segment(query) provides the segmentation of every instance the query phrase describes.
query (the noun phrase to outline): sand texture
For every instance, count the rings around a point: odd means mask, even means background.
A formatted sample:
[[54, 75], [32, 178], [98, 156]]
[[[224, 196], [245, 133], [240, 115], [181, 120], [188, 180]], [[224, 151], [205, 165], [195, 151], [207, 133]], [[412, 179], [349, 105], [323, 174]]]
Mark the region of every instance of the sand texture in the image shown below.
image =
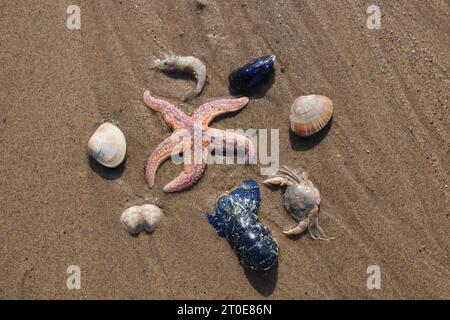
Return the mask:
[[[450, 298], [450, 122], [449, 101], [450, 5], [448, 0], [377, 1], [382, 11], [381, 30], [368, 30], [366, 9], [373, 2], [364, 0], [316, 1], [223, 1], [203, 0], [204, 7], [191, 0], [143, 1], [76, 1], [81, 8], [81, 30], [68, 30], [66, 9], [73, 1], [4, 1], [0, 6], [0, 183], [0, 298], [130, 299], [247, 299]], [[149, 190], [143, 173], [149, 153], [171, 132], [161, 116], [145, 105], [141, 96], [146, 89], [191, 114], [204, 101], [229, 96], [228, 72], [251, 59], [268, 54], [276, 54], [275, 76], [252, 96], [246, 109], [212, 123], [214, 128], [279, 129], [280, 163], [306, 169], [322, 195], [321, 226], [336, 239], [330, 242], [314, 241], [307, 235], [292, 241], [281, 232], [295, 223], [283, 208], [281, 191], [264, 187], [259, 165], [209, 165], [202, 179], [189, 191], [166, 195], [161, 188], [179, 174], [181, 167], [167, 161], [158, 171], [154, 188]], [[261, 220], [268, 226], [281, 247], [278, 267], [265, 275], [245, 273], [225, 239], [219, 238], [204, 216], [219, 195], [248, 177], [259, 182], [262, 191]], [[312, 139], [301, 140], [289, 133], [288, 112], [295, 97], [315, 93], [331, 97], [335, 106], [332, 124]], [[112, 121], [121, 127], [129, 143], [126, 164], [116, 170], [106, 170], [86, 155], [86, 143], [92, 131], [101, 121]], [[149, 68], [153, 60], [170, 54], [198, 56], [207, 66], [207, 82], [202, 94], [186, 104], [179, 98], [196, 84], [188, 78], [173, 78]], [[154, 234], [131, 237], [118, 222], [123, 209], [146, 199], [161, 205], [165, 215]], [[367, 290], [368, 265], [379, 265], [382, 273], [382, 290]], [[67, 266], [78, 265], [81, 269], [81, 290], [67, 290]]]

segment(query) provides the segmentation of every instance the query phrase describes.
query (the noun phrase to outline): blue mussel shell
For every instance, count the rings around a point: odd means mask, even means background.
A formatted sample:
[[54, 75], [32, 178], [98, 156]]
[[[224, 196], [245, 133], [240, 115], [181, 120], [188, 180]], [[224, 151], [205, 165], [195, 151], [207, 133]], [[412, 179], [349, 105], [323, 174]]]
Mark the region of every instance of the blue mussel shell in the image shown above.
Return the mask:
[[246, 91], [256, 86], [262, 82], [270, 72], [273, 68], [276, 56], [272, 55], [258, 58], [250, 62], [244, 66], [240, 68], [233, 71], [229, 76], [229, 80], [230, 84], [233, 89], [241, 92]]
[[219, 235], [227, 238], [232, 248], [239, 258], [242, 265], [247, 269], [257, 271], [262, 271], [270, 269], [276, 262], [278, 257], [279, 249], [277, 242], [272, 238], [266, 226], [261, 223], [257, 214], [261, 199], [259, 187], [255, 181], [251, 180], [246, 180], [237, 188], [228, 194], [221, 197], [215, 207], [215, 212], [212, 214], [208, 214], [208, 221], [216, 230]]

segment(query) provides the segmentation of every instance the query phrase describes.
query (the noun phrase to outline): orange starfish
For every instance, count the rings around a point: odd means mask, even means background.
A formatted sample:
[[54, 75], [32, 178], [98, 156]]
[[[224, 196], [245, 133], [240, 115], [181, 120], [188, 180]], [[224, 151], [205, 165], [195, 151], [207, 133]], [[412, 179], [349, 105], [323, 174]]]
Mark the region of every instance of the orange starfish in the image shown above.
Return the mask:
[[208, 155], [212, 150], [232, 146], [234, 150], [242, 149], [245, 153], [245, 160], [247, 164], [254, 159], [255, 149], [252, 141], [245, 136], [227, 131], [212, 128], [208, 126], [213, 119], [222, 114], [239, 110], [246, 106], [250, 100], [246, 97], [235, 99], [222, 99], [208, 102], [199, 106], [192, 116], [187, 115], [169, 102], [150, 96], [149, 91], [145, 91], [143, 97], [146, 104], [154, 110], [160, 112], [168, 125], [173, 131], [172, 135], [159, 144], [149, 157], [146, 168], [146, 176], [149, 187], [153, 187], [157, 169], [169, 156], [183, 153], [184, 158], [183, 171], [162, 189], [166, 192], [175, 192], [188, 188], [198, 181], [206, 167]]

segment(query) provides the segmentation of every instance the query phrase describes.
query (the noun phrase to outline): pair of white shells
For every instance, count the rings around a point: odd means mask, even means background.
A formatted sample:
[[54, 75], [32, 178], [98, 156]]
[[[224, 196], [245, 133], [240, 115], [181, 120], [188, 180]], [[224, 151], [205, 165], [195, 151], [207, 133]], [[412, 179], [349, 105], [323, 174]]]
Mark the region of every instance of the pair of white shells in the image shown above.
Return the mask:
[[88, 141], [88, 153], [98, 161], [98, 162], [107, 167], [112, 168], [119, 166], [124, 160], [126, 153], [126, 140], [124, 135], [118, 127], [110, 123], [104, 123], [97, 128]]
[[120, 221], [124, 227], [130, 234], [135, 235], [139, 234], [143, 229], [147, 232], [152, 232], [156, 228], [160, 221], [163, 216], [163, 211], [158, 207], [152, 204], [145, 204], [140, 206], [133, 206], [127, 209], [123, 212], [121, 216]]

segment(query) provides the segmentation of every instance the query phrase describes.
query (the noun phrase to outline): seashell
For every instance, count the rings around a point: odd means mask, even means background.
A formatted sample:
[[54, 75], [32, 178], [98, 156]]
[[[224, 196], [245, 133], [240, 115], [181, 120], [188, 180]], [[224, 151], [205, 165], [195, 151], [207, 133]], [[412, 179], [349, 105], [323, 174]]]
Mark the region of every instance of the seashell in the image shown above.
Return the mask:
[[104, 123], [97, 128], [88, 141], [88, 153], [98, 161], [98, 162], [107, 167], [112, 168], [119, 166], [124, 160], [126, 152], [126, 143], [125, 136], [119, 128], [110, 123]]
[[245, 91], [250, 89], [256, 86], [261, 83], [272, 70], [276, 59], [275, 55], [270, 55], [272, 56], [267, 56], [258, 58], [250, 62], [242, 67], [235, 70], [229, 75], [230, 86], [234, 89], [238, 91]]
[[333, 103], [328, 97], [320, 95], [310, 95], [306, 96], [301, 96], [296, 99], [291, 107], [290, 116], [290, 127], [293, 132], [300, 136], [309, 136], [319, 131], [324, 128], [331, 118], [333, 113]]
[[158, 207], [152, 204], [146, 204], [139, 206], [133, 206], [127, 209], [123, 212], [121, 216], [120, 221], [124, 227], [130, 234], [135, 235], [139, 234], [143, 229], [147, 232], [152, 232], [157, 226], [163, 215], [163, 211]]

